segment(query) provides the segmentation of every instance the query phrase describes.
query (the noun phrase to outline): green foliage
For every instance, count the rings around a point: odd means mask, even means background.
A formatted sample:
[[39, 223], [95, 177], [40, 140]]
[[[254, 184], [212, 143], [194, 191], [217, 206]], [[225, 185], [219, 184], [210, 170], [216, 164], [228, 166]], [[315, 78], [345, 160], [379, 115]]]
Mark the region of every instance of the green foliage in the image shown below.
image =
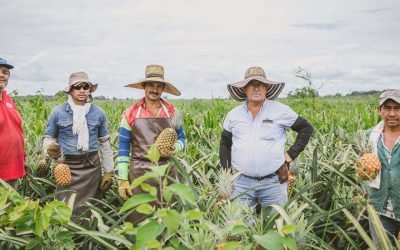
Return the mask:
[[[359, 130], [364, 130], [375, 125], [380, 119], [375, 110], [377, 103], [376, 96], [323, 98], [316, 95], [311, 98], [289, 98], [280, 100], [309, 121], [314, 126], [315, 132], [309, 144], [293, 165], [299, 168], [293, 193], [286, 207], [275, 206], [271, 215], [268, 210], [258, 213], [235, 201], [219, 201], [217, 187], [219, 166], [218, 151], [223, 121], [228, 111], [240, 104], [231, 100], [210, 100], [172, 101], [184, 115], [182, 122], [187, 136], [188, 146], [172, 158], [172, 164], [158, 166], [159, 155], [153, 145], [147, 156], [157, 167], [131, 182], [131, 188], [140, 187], [147, 193], [133, 196], [126, 202], [119, 198], [116, 183], [102, 200], [94, 200], [86, 206], [92, 211], [79, 225], [70, 220], [65, 204], [54, 200], [55, 185], [50, 176], [39, 178], [34, 175], [41, 155], [40, 144], [51, 109], [65, 100], [61, 98], [51, 101], [40, 95], [29, 98], [18, 97], [16, 101], [22, 115], [27, 157], [32, 173], [18, 187], [19, 196], [16, 192], [0, 190], [0, 249], [50, 249], [141, 249], [145, 248], [164, 249], [213, 249], [219, 244], [223, 244], [223, 249], [254, 249], [257, 245], [270, 249], [319, 249], [359, 249], [374, 248], [368, 238], [368, 219], [365, 188], [355, 177], [354, 161], [358, 158], [352, 144], [352, 136]], [[107, 114], [114, 156], [117, 155], [119, 119], [124, 109], [131, 105], [133, 101], [107, 101], [95, 100], [95, 104], [100, 105]], [[139, 224], [124, 223], [131, 210], [147, 215], [147, 219]], [[165, 176], [173, 166], [177, 168], [182, 178], [176, 179]], [[150, 180], [158, 182], [160, 186], [160, 193], [146, 182]], [[295, 141], [295, 133], [288, 131], [288, 146]]]

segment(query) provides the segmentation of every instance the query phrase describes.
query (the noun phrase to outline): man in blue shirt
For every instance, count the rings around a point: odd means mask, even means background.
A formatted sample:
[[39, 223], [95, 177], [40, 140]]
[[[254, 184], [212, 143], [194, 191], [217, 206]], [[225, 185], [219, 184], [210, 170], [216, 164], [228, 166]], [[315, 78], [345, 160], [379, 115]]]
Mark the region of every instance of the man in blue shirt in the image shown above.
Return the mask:
[[[220, 145], [220, 161], [223, 168], [233, 168], [234, 172], [241, 172], [234, 182], [233, 196], [253, 207], [259, 202], [263, 208], [273, 204], [284, 205], [287, 200], [287, 189], [288, 169], [289, 165], [307, 145], [313, 130], [312, 126], [303, 118], [299, 116], [287, 106], [274, 100], [283, 89], [285, 83], [279, 83], [268, 80], [262, 68], [258, 67], [251, 67], [246, 71], [244, 80], [233, 84], [228, 84], [228, 90], [233, 98], [238, 101], [246, 101], [229, 112], [224, 122]], [[289, 127], [298, 133], [295, 143], [285, 153], [286, 131]]]
[[[101, 198], [101, 191], [107, 191], [110, 187], [112, 183], [114, 165], [110, 143], [109, 139], [110, 135], [107, 127], [107, 120], [105, 112], [101, 108], [91, 104], [92, 98], [92, 94], [97, 88], [97, 84], [90, 81], [87, 74], [83, 72], [77, 72], [70, 75], [68, 86], [63, 90], [68, 96], [67, 102], [56, 107], [51, 113], [48, 122], [43, 143], [45, 154], [56, 160], [60, 159], [69, 166], [72, 176], [72, 180], [70, 185], [66, 187], [57, 186], [57, 199], [67, 201], [72, 193], [76, 193], [73, 214], [78, 215], [85, 211], [83, 205], [91, 198]], [[101, 150], [102, 160], [104, 167], [104, 174], [102, 178], [100, 158], [98, 153], [99, 149]], [[71, 192], [64, 192], [68, 190]]]

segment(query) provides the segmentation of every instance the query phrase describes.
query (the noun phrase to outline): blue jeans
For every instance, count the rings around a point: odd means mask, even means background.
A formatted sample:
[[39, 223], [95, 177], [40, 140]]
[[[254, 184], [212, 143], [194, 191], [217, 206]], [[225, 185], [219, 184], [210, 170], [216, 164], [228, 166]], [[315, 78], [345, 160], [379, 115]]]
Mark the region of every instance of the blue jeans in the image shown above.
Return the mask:
[[283, 184], [279, 184], [279, 180], [277, 175], [262, 180], [258, 180], [252, 179], [242, 175], [240, 175], [235, 179], [234, 184], [233, 198], [236, 198], [241, 201], [246, 202], [249, 206], [254, 208], [258, 202], [261, 204], [262, 208], [275, 204], [283, 206], [287, 202], [288, 198], [287, 189], [287, 182]]
[[[395, 239], [399, 233], [400, 231], [400, 222], [389, 217], [380, 215], [379, 217], [384, 228], [390, 240], [392, 245], [395, 246]], [[369, 220], [369, 227], [372, 239], [375, 244], [375, 245], [380, 246], [379, 239], [372, 224], [371, 220]]]

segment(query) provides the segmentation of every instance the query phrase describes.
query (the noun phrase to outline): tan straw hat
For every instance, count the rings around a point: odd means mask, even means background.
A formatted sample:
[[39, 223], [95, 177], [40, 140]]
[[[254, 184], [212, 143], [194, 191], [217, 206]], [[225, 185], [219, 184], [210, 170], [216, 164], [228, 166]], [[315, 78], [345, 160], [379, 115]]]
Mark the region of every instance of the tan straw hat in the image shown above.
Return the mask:
[[266, 78], [264, 70], [260, 67], [254, 66], [256, 67], [251, 67], [246, 70], [244, 80], [234, 83], [226, 85], [230, 94], [235, 100], [239, 101], [243, 101], [247, 98], [244, 92], [244, 88], [249, 82], [253, 81], [257, 81], [262, 83], [266, 85], [267, 87], [266, 99], [272, 100], [276, 98], [281, 92], [285, 85], [285, 83], [281, 83], [272, 81]]
[[72, 86], [75, 85], [79, 84], [83, 82], [87, 83], [91, 85], [91, 93], [95, 92], [95, 91], [97, 88], [98, 84], [90, 81], [87, 74], [84, 72], [74, 72], [76, 73], [72, 73], [69, 78], [69, 82], [68, 85], [64, 90], [65, 93], [69, 93], [69, 90], [70, 92]]
[[135, 82], [131, 84], [126, 85], [125, 87], [128, 87], [141, 89], [145, 88], [143, 83], [150, 82], [157, 82], [164, 83], [165, 87], [163, 91], [171, 94], [176, 96], [180, 96], [182, 94], [170, 83], [165, 81], [164, 78], [164, 70], [163, 66], [154, 64], [150, 64], [152, 65], [147, 65], [145, 71], [145, 79], [143, 79], [137, 82]]

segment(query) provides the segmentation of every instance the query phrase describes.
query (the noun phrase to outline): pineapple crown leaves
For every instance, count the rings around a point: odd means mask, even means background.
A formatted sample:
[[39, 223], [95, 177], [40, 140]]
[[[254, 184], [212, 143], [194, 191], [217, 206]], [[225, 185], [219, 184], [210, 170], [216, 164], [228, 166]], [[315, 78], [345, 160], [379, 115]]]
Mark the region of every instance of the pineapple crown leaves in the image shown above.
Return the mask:
[[364, 155], [363, 154], [372, 152], [372, 145], [369, 143], [368, 138], [365, 133], [365, 131], [360, 130], [356, 132], [353, 138], [354, 143], [356, 152], [360, 155]]
[[175, 109], [174, 115], [171, 119], [170, 123], [171, 127], [175, 129], [175, 130], [179, 128], [182, 125], [183, 115], [178, 109]]
[[[176, 130], [182, 125], [182, 121], [184, 116], [178, 109], [175, 109], [174, 115], [172, 117], [169, 122], [171, 129], [172, 127], [175, 131]], [[161, 132], [163, 129], [160, 125], [156, 124], [155, 123], [155, 127], [156, 125]]]

